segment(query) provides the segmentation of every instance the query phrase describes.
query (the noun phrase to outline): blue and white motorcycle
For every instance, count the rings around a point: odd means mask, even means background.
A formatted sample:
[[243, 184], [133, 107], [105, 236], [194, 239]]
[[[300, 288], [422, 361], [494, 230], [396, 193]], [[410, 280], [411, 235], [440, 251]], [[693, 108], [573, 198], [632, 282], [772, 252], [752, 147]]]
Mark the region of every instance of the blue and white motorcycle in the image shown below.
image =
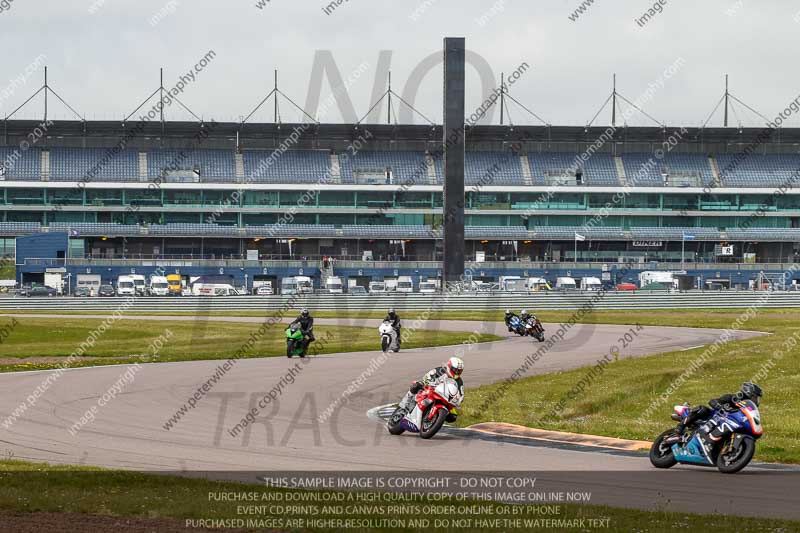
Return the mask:
[[[754, 456], [757, 440], [763, 433], [758, 406], [752, 400], [743, 400], [735, 404], [738, 410], [731, 412], [715, 409], [708, 420], [702, 420], [685, 429], [683, 434], [679, 434], [673, 429], [663, 432], [655, 441], [651, 447], [649, 457], [652, 464], [658, 468], [669, 468], [678, 463], [712, 467], [716, 466], [722, 473], [735, 473], [746, 467]], [[678, 421], [685, 420], [690, 412], [689, 404], [676, 406], [672, 419]]]
[[509, 330], [521, 336], [525, 336], [527, 333], [525, 325], [519, 316], [512, 316], [510, 320], [507, 324]]

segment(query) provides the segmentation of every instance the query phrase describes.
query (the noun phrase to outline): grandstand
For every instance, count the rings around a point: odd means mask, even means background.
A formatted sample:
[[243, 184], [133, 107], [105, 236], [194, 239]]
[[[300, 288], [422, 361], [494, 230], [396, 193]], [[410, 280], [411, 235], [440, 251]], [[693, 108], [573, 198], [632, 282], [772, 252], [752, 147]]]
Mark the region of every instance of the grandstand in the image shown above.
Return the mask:
[[[38, 146], [22, 152], [16, 147], [32, 123], [9, 120], [0, 155], [5, 162], [0, 179], [0, 240], [64, 231], [70, 239], [67, 261], [182, 258], [186, 259], [259, 257], [261, 270], [269, 261], [311, 259], [329, 255], [360, 262], [367, 254], [375, 260], [408, 261], [441, 261], [442, 187], [441, 126], [321, 125], [307, 129], [288, 150], [275, 151], [295, 125], [217, 123], [200, 146], [195, 139], [203, 124], [179, 123], [151, 124], [121, 150], [110, 151], [125, 132], [118, 123], [56, 123]], [[467, 254], [473, 258], [480, 252], [490, 262], [575, 264], [596, 259], [679, 262], [684, 252], [690, 262], [711, 264], [776, 263], [794, 262], [800, 249], [800, 197], [794, 187], [778, 195], [775, 189], [786, 183], [796, 184], [800, 160], [796, 150], [800, 131], [782, 130], [780, 140], [750, 146], [758, 130], [709, 129], [689, 131], [672, 150], [664, 150], [669, 131], [658, 128], [627, 128], [598, 149], [591, 147], [604, 128], [479, 126], [468, 129], [465, 178]], [[355, 152], [350, 143], [368, 128], [372, 138]], [[717, 256], [721, 244], [733, 245], [733, 256]], [[574, 255], [576, 234], [585, 238]]]

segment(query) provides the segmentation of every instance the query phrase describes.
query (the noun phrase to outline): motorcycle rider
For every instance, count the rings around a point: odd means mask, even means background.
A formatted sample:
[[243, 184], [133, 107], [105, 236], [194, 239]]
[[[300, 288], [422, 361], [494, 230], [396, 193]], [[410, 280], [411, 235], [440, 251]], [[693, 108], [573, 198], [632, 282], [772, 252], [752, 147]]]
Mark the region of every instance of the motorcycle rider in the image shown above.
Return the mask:
[[[698, 421], [704, 421], [709, 419], [712, 415], [714, 410], [719, 410], [727, 412], [735, 412], [739, 409], [735, 404], [744, 400], [751, 400], [758, 406], [763, 395], [763, 391], [757, 384], [750, 382], [745, 382], [737, 393], [729, 394], [725, 394], [718, 398], [711, 399], [708, 403], [710, 407], [702, 405], [692, 407], [688, 416], [684, 419], [675, 427], [675, 436], [681, 436], [686, 428]], [[714, 428], [709, 434], [702, 435], [704, 444], [709, 444], [710, 441], [718, 441], [726, 434], [718, 428]]]
[[535, 321], [535, 316], [531, 314], [528, 313], [526, 309], [522, 309], [521, 312], [520, 317], [523, 322], [523, 323], [528, 321], [530, 319], [534, 319]]
[[505, 312], [504, 320], [509, 332], [510, 332], [514, 331], [510, 324], [511, 320], [514, 316], [519, 318], [517, 314], [508, 309]]
[[304, 335], [304, 348], [307, 348], [315, 339], [313, 332], [313, 328], [314, 320], [307, 308], [303, 308], [300, 314], [293, 323], [298, 324]]
[[[453, 356], [448, 360], [446, 364], [432, 369], [424, 376], [422, 380], [413, 382], [408, 392], [399, 405], [406, 413], [410, 412], [414, 404], [413, 400], [415, 395], [421, 391], [426, 386], [435, 386], [445, 379], [450, 378], [454, 380], [458, 386], [461, 399], [463, 401], [464, 394], [463, 381], [461, 377], [464, 366], [463, 360], [458, 357]], [[456, 421], [457, 417], [455, 410], [451, 410], [446, 419], [446, 421], [451, 423]]]
[[397, 314], [394, 308], [390, 308], [384, 320], [390, 322], [395, 331], [397, 335], [397, 341], [398, 347], [401, 343], [401, 323], [400, 318]]

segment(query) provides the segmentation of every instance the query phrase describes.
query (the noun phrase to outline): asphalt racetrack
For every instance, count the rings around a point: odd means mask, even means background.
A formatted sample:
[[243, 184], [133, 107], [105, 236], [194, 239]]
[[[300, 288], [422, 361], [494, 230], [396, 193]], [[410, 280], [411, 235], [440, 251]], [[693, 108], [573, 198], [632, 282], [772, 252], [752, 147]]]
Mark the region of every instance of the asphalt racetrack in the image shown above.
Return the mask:
[[[376, 351], [317, 356], [304, 362], [279, 357], [237, 360], [224, 374], [219, 369], [223, 361], [179, 362], [66, 370], [28, 410], [7, 429], [1, 424], [52, 372], [0, 373], [0, 451], [13, 458], [62, 464], [85, 464], [146, 471], [183, 471], [255, 482], [267, 472], [279, 470], [337, 471], [393, 470], [424, 475], [426, 471], [532, 472], [545, 490], [578, 490], [591, 492], [591, 503], [629, 507], [800, 519], [800, 475], [794, 468], [753, 464], [734, 478], [710, 469], [677, 466], [665, 471], [652, 468], [645, 454], [537, 441], [520, 442], [446, 430], [427, 442], [410, 433], [394, 437], [365, 413], [374, 407], [398, 401], [413, 380], [456, 353], [464, 358], [466, 387], [499, 381], [509, 376], [540, 345], [529, 339], [514, 338], [479, 345], [408, 350], [381, 360], [376, 329]], [[577, 325], [529, 370], [527, 376], [590, 365], [619, 344], [622, 359], [714, 343], [720, 330], [646, 326], [631, 345], [623, 349], [618, 340], [631, 326]], [[459, 321], [429, 321], [421, 328], [463, 331], [465, 340], [477, 329], [508, 336], [502, 324]], [[377, 327], [379, 320], [317, 319], [317, 324], [365, 325]], [[214, 375], [218, 379], [176, 420], [175, 415]], [[176, 324], [196, 317], [133, 317], [129, 320], [157, 319]], [[117, 396], [97, 409], [98, 401], [117, 383]], [[260, 318], [215, 317], [208, 320], [260, 322]], [[367, 375], [344, 402], [343, 393], [361, 375]], [[75, 426], [95, 405], [94, 420]], [[665, 429], [671, 424], [668, 418], [674, 398], [664, 407]], [[735, 485], [746, 491], [747, 505], [742, 505]], [[256, 422], [241, 425], [249, 411]], [[754, 333], [738, 332], [737, 339]], [[119, 381], [127, 371], [130, 379]]]

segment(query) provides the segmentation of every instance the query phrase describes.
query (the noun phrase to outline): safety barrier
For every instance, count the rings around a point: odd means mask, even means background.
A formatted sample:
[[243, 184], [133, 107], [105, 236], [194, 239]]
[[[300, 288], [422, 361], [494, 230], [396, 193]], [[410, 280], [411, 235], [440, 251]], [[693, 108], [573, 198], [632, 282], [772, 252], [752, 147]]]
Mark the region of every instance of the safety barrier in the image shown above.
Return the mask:
[[[126, 307], [127, 312], [177, 312], [276, 311], [286, 307], [297, 308], [304, 307], [324, 311], [383, 310], [392, 307], [401, 310], [490, 310], [527, 308], [541, 310], [577, 309], [587, 306], [598, 309], [679, 309], [744, 308], [754, 305], [762, 307], [800, 307], [800, 292], [754, 292], [748, 291], [712, 292], [691, 291], [683, 293], [649, 292], [562, 292], [512, 293], [424, 294], [391, 293], [386, 295], [310, 294], [294, 296], [278, 295], [270, 296], [192, 297], [137, 297], [132, 305]], [[12, 312], [16, 310], [61, 311], [114, 311], [123, 305], [125, 298], [76, 298], [70, 297], [32, 298], [0, 296], [0, 312]]]

